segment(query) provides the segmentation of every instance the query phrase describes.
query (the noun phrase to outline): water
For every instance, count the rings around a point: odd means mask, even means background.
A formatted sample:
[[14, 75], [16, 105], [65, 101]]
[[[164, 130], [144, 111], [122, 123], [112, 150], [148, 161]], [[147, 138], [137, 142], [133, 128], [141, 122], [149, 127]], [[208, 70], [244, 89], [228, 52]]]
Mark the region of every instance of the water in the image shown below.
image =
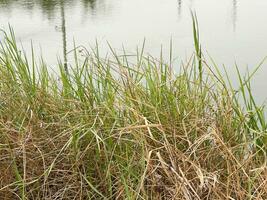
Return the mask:
[[[52, 66], [56, 63], [58, 58], [63, 59], [63, 51], [67, 52], [73, 48], [73, 39], [79, 45], [87, 47], [94, 46], [96, 38], [103, 53], [108, 50], [107, 40], [119, 53], [123, 46], [129, 52], [134, 52], [137, 45], [141, 45], [146, 37], [146, 51], [155, 56], [159, 56], [161, 45], [167, 54], [171, 37], [172, 39], [174, 56], [178, 61], [185, 60], [190, 57], [193, 51], [192, 26], [190, 9], [195, 10], [198, 16], [201, 34], [201, 40], [203, 47], [209, 53], [219, 66], [225, 65], [230, 74], [234, 74], [234, 66], [235, 62], [244, 73], [247, 69], [252, 70], [267, 54], [267, 27], [266, 23], [267, 13], [267, 0], [261, 0], [164, 0], [61, 0], [0, 0], [0, 25], [1, 29], [7, 29], [9, 23], [14, 29], [17, 37], [27, 51], [31, 46], [32, 40], [35, 49], [40, 50], [45, 60]], [[267, 84], [265, 80], [267, 72], [266, 62], [259, 70], [253, 82], [254, 94], [261, 101], [265, 100], [267, 96], [265, 89]]]

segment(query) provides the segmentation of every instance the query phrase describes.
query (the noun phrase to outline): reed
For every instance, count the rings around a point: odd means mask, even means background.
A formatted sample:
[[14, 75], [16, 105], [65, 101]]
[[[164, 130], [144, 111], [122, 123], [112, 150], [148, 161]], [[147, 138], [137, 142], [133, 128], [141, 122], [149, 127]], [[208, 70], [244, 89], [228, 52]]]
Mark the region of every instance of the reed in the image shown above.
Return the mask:
[[237, 68], [237, 74], [240, 84], [239, 88], [234, 88], [226, 72], [219, 69], [214, 62], [209, 63], [202, 57], [197, 21], [194, 15], [193, 32], [196, 51], [188, 61], [181, 64], [179, 73], [173, 73], [172, 55], [169, 62], [144, 55], [144, 46], [138, 50], [134, 60], [125, 54], [119, 56], [114, 49], [110, 48], [111, 56], [107, 58], [100, 58], [98, 47], [91, 51], [83, 50], [83, 56], [79, 56], [78, 47], [73, 50], [74, 63], [66, 73], [63, 62], [58, 64], [59, 75], [51, 74], [43, 60], [37, 61], [33, 51], [29, 59], [17, 45], [12, 28], [2, 41], [0, 49], [0, 163], [0, 195], [2, 199], [188, 199], [267, 199], [266, 171], [266, 123], [263, 106], [256, 105], [250, 83], [254, 73], [243, 77]]

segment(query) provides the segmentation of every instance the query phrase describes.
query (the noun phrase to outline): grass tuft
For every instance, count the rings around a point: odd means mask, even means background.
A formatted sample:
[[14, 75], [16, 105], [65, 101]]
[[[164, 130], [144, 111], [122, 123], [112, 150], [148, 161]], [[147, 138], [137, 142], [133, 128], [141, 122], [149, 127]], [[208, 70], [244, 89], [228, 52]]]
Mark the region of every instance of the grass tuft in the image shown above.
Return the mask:
[[266, 149], [267, 145], [266, 126], [263, 107], [256, 105], [251, 89], [251, 78], [255, 72], [243, 77], [236, 67], [240, 85], [239, 89], [234, 89], [226, 73], [220, 71], [216, 64], [209, 65], [202, 56], [197, 19], [193, 14], [193, 29], [195, 45], [195, 54], [185, 63], [181, 65], [179, 74], [172, 71], [176, 67], [171, 55], [169, 64], [163, 60], [144, 55], [144, 45], [135, 56], [119, 55], [110, 47], [112, 56], [108, 58], [100, 58], [98, 48], [90, 51], [82, 50], [83, 58], [79, 54], [78, 48], [74, 48], [74, 63], [66, 73], [64, 64], [59, 62], [58, 67], [60, 72], [58, 76], [48, 73], [48, 68], [44, 61], [37, 62], [32, 49], [31, 63], [25, 54], [17, 47], [14, 33], [11, 29], [9, 34], [5, 33], [0, 49], [0, 191], [1, 199], [187, 199], [267, 199], [266, 160]]

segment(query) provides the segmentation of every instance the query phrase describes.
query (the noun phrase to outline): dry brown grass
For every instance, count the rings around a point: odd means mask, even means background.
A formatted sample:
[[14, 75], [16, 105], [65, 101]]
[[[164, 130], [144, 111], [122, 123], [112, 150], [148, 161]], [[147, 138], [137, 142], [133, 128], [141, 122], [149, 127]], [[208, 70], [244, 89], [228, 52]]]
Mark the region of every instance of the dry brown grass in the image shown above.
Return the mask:
[[[203, 200], [220, 200], [267, 199], [266, 136], [266, 126], [263, 109], [255, 104], [247, 79], [241, 80], [240, 88], [236, 91], [224, 81], [220, 73], [206, 64], [198, 55], [182, 66], [180, 74], [173, 74], [170, 66], [149, 56], [137, 55], [137, 63], [130, 65], [126, 55], [118, 57], [113, 50], [114, 59], [102, 60], [96, 52], [86, 56], [82, 63], [76, 57], [76, 65], [67, 75], [60, 64], [61, 75], [57, 81], [48, 73], [45, 65], [40, 66], [37, 74], [35, 66], [30, 69], [30, 65], [17, 49], [12, 35], [1, 48], [0, 61], [0, 200], [11, 200], [20, 199], [24, 200], [95, 199], [148, 199], [155, 200], [166, 199]], [[244, 104], [240, 104], [239, 94], [243, 95]]]

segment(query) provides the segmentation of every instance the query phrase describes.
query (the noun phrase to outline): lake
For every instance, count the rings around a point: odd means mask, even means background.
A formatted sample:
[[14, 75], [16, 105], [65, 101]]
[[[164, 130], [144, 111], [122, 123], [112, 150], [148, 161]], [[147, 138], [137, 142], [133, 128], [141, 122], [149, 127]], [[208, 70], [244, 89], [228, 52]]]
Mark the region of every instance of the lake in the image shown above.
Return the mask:
[[[193, 50], [192, 23], [190, 10], [196, 11], [200, 28], [202, 46], [205, 51], [205, 55], [210, 55], [216, 62], [218, 66], [225, 65], [229, 73], [234, 77], [235, 71], [234, 66], [235, 62], [244, 74], [247, 69], [252, 70], [267, 54], [267, 27], [266, 23], [267, 15], [267, 0], [261, 0], [162, 0], [67, 0], [63, 1], [55, 0], [1, 0], [0, 5], [0, 28], [7, 30], [9, 24], [13, 27], [18, 40], [22, 44], [26, 51], [30, 50], [32, 41], [37, 52], [42, 53], [45, 61], [52, 66], [56, 63], [58, 58], [63, 58], [63, 51], [69, 52], [73, 47], [73, 40], [78, 45], [82, 45], [88, 48], [94, 46], [96, 39], [103, 54], [108, 50], [107, 40], [119, 53], [124, 48], [129, 52], [134, 52], [137, 46], [141, 46], [145, 37], [146, 40], [146, 51], [155, 56], [159, 56], [161, 47], [168, 54], [171, 38], [173, 43], [173, 55], [178, 62], [188, 59], [192, 54]], [[267, 95], [264, 90], [267, 86], [266, 78], [267, 71], [267, 61], [257, 73], [253, 82], [254, 93], [259, 102], [265, 101]]]

